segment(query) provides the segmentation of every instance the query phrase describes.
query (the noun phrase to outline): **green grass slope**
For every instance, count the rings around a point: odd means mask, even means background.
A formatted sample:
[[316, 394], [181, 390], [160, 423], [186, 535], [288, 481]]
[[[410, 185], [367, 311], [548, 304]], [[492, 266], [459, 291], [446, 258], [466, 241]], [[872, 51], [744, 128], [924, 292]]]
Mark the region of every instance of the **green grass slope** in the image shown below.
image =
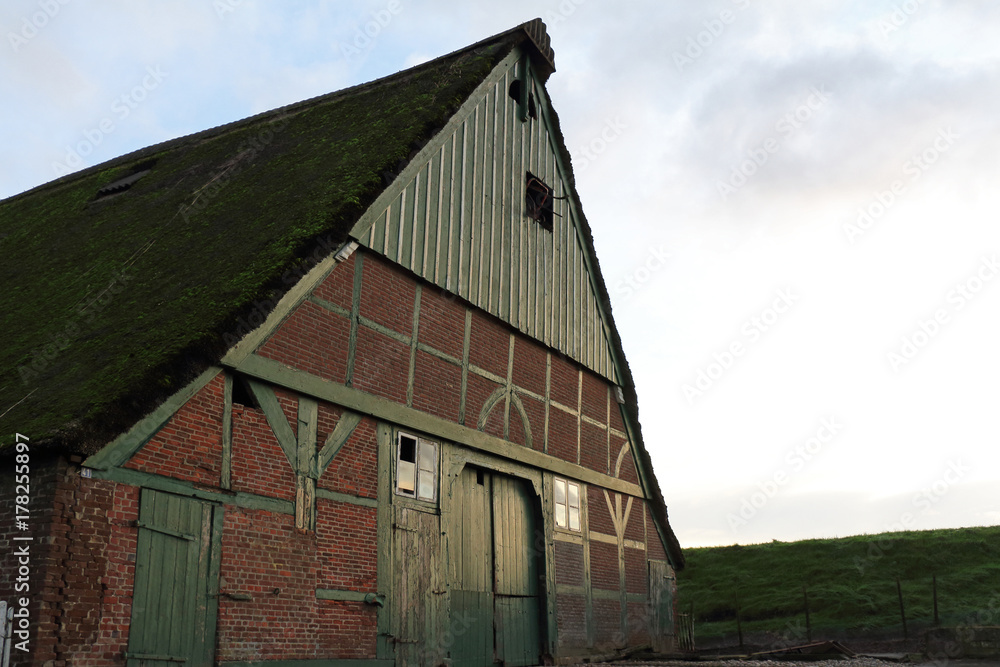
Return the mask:
[[932, 577], [936, 576], [939, 617], [942, 625], [980, 624], [1000, 626], [1000, 526], [991, 527], [890, 533], [787, 543], [775, 542], [757, 545], [686, 549], [687, 567], [678, 576], [680, 613], [694, 612], [696, 639], [715, 640], [737, 636], [736, 607], [738, 596], [743, 634], [765, 633], [781, 636], [794, 635], [804, 627], [804, 586], [808, 593], [813, 638], [844, 638], [877, 634], [903, 634], [896, 580], [900, 581], [910, 636], [934, 621]]

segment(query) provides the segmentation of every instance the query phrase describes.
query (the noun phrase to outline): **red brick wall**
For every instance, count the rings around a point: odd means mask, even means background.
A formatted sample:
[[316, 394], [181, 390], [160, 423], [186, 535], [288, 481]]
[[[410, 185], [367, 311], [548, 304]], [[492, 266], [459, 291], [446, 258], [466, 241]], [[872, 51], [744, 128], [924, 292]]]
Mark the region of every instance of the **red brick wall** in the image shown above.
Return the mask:
[[590, 550], [591, 580], [593, 588], [605, 590], [620, 590], [620, 573], [617, 546], [603, 542], [590, 541]]
[[595, 648], [616, 648], [623, 645], [622, 638], [620, 613], [621, 609], [620, 601], [616, 599], [594, 599]]
[[318, 516], [316, 534], [317, 549], [323, 555], [319, 560], [320, 569], [316, 587], [374, 593], [377, 589], [377, 533], [375, 508], [322, 499], [318, 499]]
[[[318, 480], [317, 487], [345, 494], [377, 499], [377, 455], [376, 424], [373, 419], [365, 417], [358, 425]], [[332, 406], [320, 404], [320, 432], [317, 445], [321, 449], [327, 435], [335, 427], [334, 415], [338, 413]]]
[[[590, 530], [595, 531], [609, 535], [615, 535], [616, 533], [605, 495], [603, 490], [592, 485], [587, 485], [588, 522]], [[612, 508], [614, 505], [614, 497], [612, 494]]]
[[358, 253], [354, 253], [346, 260], [338, 264], [328, 277], [314, 290], [314, 294], [318, 297], [348, 310], [352, 308], [352, 302], [354, 275]]
[[557, 585], [561, 584], [583, 586], [584, 579], [583, 546], [576, 544], [557, 540], [554, 545], [556, 581]]
[[569, 359], [554, 353], [551, 358], [551, 398], [556, 401], [566, 406], [576, 408], [578, 401], [578, 387], [579, 379], [577, 366]]
[[584, 466], [603, 473], [607, 473], [608, 463], [608, 447], [606, 431], [586, 422], [582, 422], [580, 426], [580, 463]]
[[650, 641], [650, 628], [652, 620], [651, 608], [648, 603], [629, 602], [627, 605], [627, 625], [628, 641], [630, 645], [637, 645], [648, 644]]
[[626, 546], [624, 550], [625, 561], [626, 591], [629, 593], [646, 594], [648, 591], [648, 569], [645, 549], [636, 549]]
[[548, 454], [573, 463], [577, 462], [577, 421], [576, 417], [552, 406], [549, 413], [549, 433]]
[[[419, 349], [416, 354], [414, 380], [413, 407], [422, 411], [452, 422], [458, 422], [461, 392], [461, 368]], [[472, 416], [473, 422], [479, 414]]]
[[[306, 371], [333, 382], [343, 383], [346, 378], [350, 328], [348, 319], [337, 315], [310, 302], [305, 302], [291, 314], [284, 324], [272, 335], [258, 353], [262, 356]], [[314, 344], [319, 337], [325, 341], [323, 345]], [[346, 307], [350, 307], [350, 296]]]
[[289, 500], [294, 500], [295, 488], [295, 475], [262, 410], [234, 404], [233, 408], [232, 481], [233, 490]]
[[[78, 467], [62, 458], [52, 459], [35, 454], [31, 461], [31, 530], [16, 534], [34, 537], [30, 542], [7, 542], [10, 546], [0, 557], [0, 598], [12, 602], [20, 596], [31, 598], [29, 653], [13, 650], [10, 657], [13, 665], [61, 664], [71, 658], [72, 664], [82, 666], [122, 663], [121, 655], [127, 645], [135, 548], [138, 498], [135, 488], [106, 481], [80, 478]], [[14, 545], [28, 544], [31, 572], [28, 591], [15, 591], [18, 563]], [[0, 512], [13, 517], [13, 507], [8, 508], [7, 501], [14, 499], [12, 474], [0, 478]], [[5, 540], [13, 536], [14, 523], [5, 521], [0, 529]]]
[[647, 546], [648, 558], [651, 560], [658, 560], [667, 561], [667, 556], [655, 525], [652, 518], [652, 514], [648, 504], [643, 503], [646, 515], [647, 537]]
[[220, 373], [179, 409], [150, 441], [126, 463], [126, 467], [212, 486], [218, 486], [220, 481], [224, 375]]
[[[295, 531], [293, 517], [263, 511], [226, 507], [221, 575], [224, 582], [219, 607], [217, 660], [319, 659], [334, 656], [341, 658], [373, 658], [376, 628], [374, 613], [359, 602], [333, 603], [317, 600], [316, 589], [324, 582], [359, 581], [371, 576], [368, 566], [358, 561], [341, 568], [339, 560], [329, 565], [324, 578], [321, 563], [327, 556], [318, 557], [322, 548], [342, 542], [328, 534], [335, 528], [327, 522], [332, 519], [327, 512], [318, 518], [324, 528], [314, 534]], [[363, 516], [365, 508], [349, 507], [350, 517], [364, 517], [358, 522], [342, 514], [340, 530], [347, 528], [369, 535], [361, 542], [355, 541], [356, 551], [369, 551], [369, 558], [374, 558], [374, 517]], [[251, 601], [230, 599], [225, 593], [252, 595]], [[321, 501], [321, 510], [336, 509], [325, 501]], [[351, 541], [350, 534], [342, 534], [342, 541]]]
[[584, 596], [571, 594], [557, 594], [557, 622], [558, 646], [567, 650], [570, 654], [578, 652], [587, 645], [586, 620], [586, 600]]

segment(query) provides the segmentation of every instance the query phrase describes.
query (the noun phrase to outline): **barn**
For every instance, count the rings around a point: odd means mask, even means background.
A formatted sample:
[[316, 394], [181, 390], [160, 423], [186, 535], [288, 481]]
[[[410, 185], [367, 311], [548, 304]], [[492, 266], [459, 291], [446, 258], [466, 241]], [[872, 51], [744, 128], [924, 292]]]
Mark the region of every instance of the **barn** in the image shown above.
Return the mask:
[[0, 266], [5, 324], [0, 398], [3, 469], [0, 491], [4, 548], [0, 593], [15, 619], [11, 664], [54, 665], [347, 667], [533, 665], [612, 658], [642, 649], [670, 652], [675, 646], [675, 572], [685, 564], [641, 435], [636, 397], [546, 81], [556, 68], [545, 25], [538, 19], [395, 75], [140, 150], [0, 202], [1, 243], [17, 258]]

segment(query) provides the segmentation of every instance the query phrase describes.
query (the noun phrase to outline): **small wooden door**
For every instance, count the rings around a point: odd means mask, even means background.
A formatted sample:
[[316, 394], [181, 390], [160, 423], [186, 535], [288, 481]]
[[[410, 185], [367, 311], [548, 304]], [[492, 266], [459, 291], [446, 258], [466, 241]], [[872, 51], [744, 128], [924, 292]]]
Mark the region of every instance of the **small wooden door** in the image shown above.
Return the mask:
[[534, 548], [537, 524], [534, 497], [526, 483], [520, 480], [473, 467], [466, 467], [461, 474], [453, 499], [453, 545], [449, 570], [451, 581], [451, 626], [460, 628], [450, 652], [454, 667], [486, 667], [498, 662], [513, 667], [539, 664], [541, 651], [541, 598], [538, 580], [540, 554]]
[[675, 580], [667, 562], [651, 560], [649, 566], [650, 603], [652, 614], [650, 632], [654, 651], [664, 653], [675, 650], [674, 603], [674, 592]]
[[215, 513], [222, 511], [207, 502], [143, 488], [141, 497], [131, 624], [127, 657], [127, 667], [211, 667], [213, 660], [218, 591], [210, 590], [210, 583], [218, 579], [218, 554], [212, 554], [212, 533]]

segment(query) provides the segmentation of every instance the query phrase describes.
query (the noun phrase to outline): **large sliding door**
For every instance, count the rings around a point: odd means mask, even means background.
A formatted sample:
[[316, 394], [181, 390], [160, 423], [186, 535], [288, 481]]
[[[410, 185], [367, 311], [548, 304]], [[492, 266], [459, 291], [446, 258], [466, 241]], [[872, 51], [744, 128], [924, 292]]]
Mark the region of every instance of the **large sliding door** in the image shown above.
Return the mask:
[[484, 667], [498, 662], [513, 667], [539, 664], [541, 651], [542, 599], [539, 577], [541, 553], [535, 546], [538, 523], [535, 497], [529, 485], [523, 480], [468, 466], [461, 473], [453, 500], [452, 561], [449, 568], [451, 583], [451, 627], [462, 628], [456, 635], [451, 655], [455, 667]]

